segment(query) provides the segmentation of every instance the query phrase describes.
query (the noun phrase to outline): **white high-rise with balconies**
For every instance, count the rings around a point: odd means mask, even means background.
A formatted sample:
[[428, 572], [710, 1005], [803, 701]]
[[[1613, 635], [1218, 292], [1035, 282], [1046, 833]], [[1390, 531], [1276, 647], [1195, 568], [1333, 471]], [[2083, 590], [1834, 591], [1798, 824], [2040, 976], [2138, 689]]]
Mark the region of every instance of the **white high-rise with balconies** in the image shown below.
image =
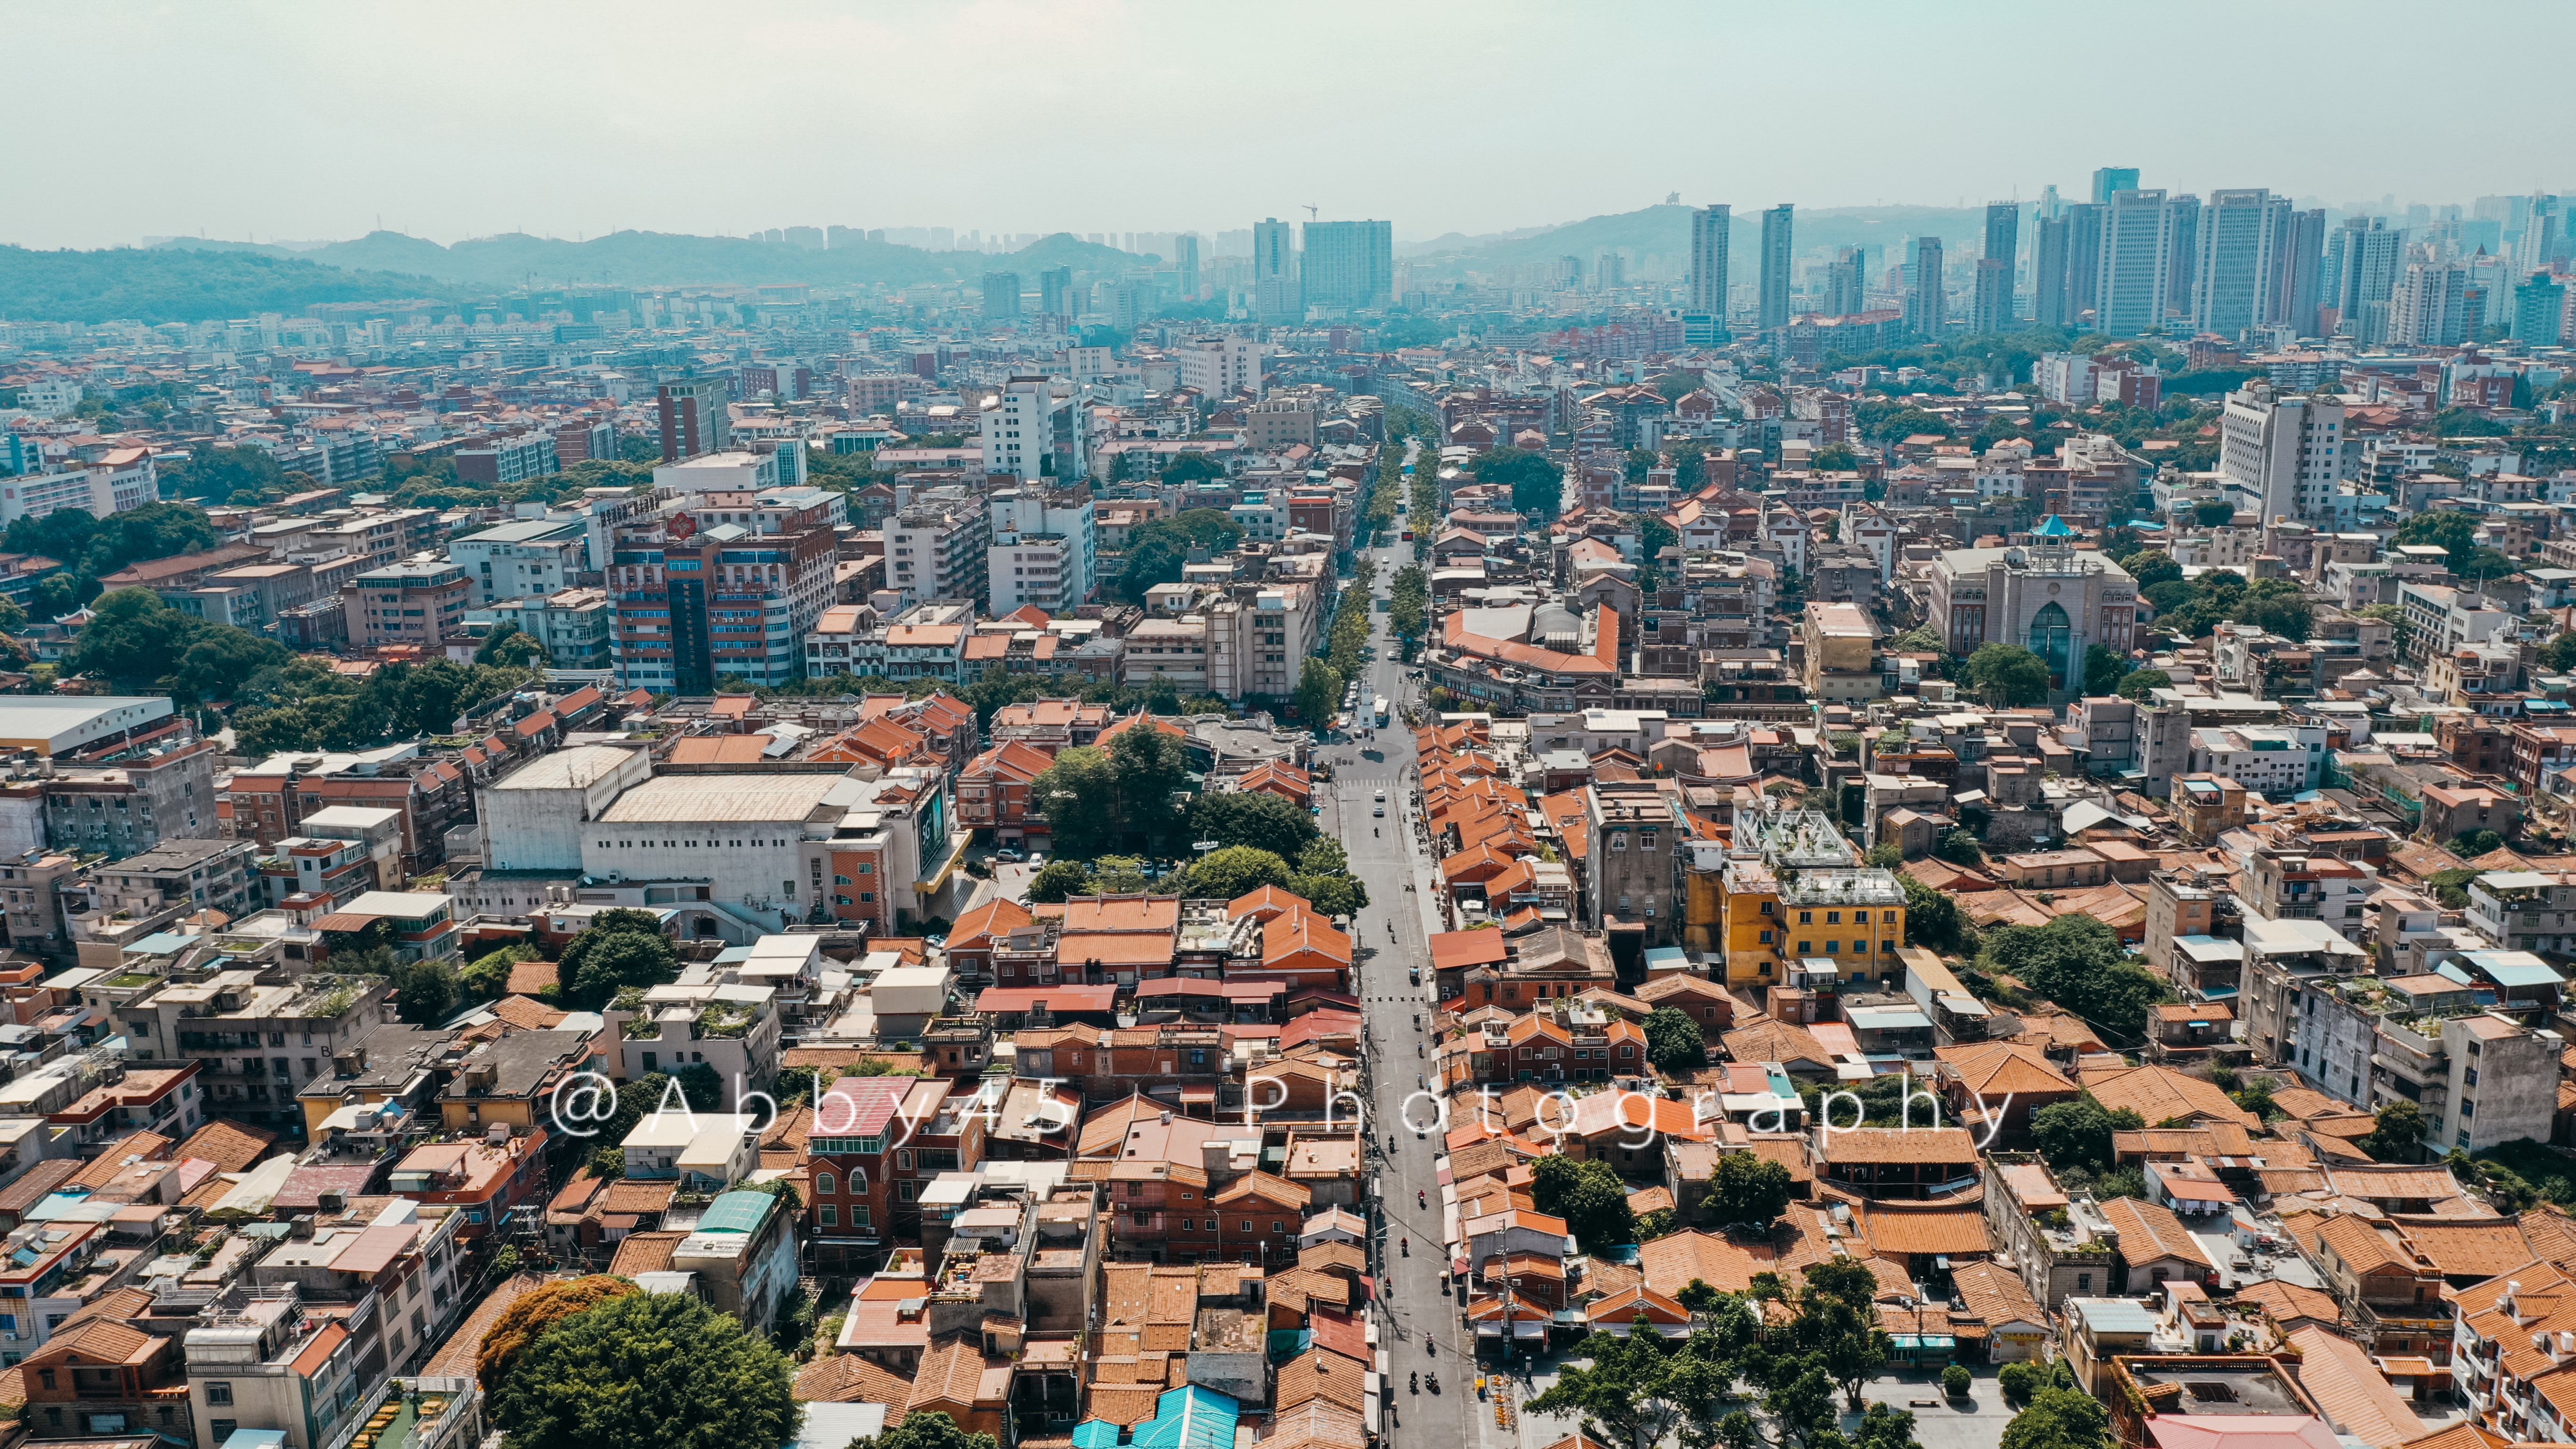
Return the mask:
[[2276, 519], [2315, 520], [2331, 517], [2345, 474], [2343, 451], [2345, 411], [2342, 402], [2327, 396], [2288, 396], [2277, 394], [2269, 382], [2258, 380], [2227, 396], [2221, 427], [2219, 471], [2239, 513], [2252, 512], [2266, 524]]
[[1031, 604], [1051, 615], [1067, 613], [1088, 599], [1096, 564], [1097, 532], [1093, 502], [1087, 496], [1051, 495], [1032, 489], [1005, 489], [989, 499], [989, 613], [998, 619]]

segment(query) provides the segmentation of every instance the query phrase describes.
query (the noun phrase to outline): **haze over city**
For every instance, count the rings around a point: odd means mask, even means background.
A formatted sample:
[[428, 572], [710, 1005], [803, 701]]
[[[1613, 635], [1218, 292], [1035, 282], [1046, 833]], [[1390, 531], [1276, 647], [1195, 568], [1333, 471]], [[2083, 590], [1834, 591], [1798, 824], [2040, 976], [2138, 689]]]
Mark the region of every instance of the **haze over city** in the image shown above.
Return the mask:
[[[2330, 206], [2358, 199], [2441, 200], [2576, 182], [2523, 138], [2546, 134], [2548, 87], [2457, 87], [2396, 38], [2423, 21], [2422, 6], [2181, 3], [2142, 7], [1837, 4], [1830, 24], [1800, 7], [1304, 4], [1291, 25], [1257, 11], [1117, 2], [867, 6], [798, 2], [720, 15], [678, 4], [315, 8], [296, 4], [16, 6], [9, 20], [14, 96], [31, 142], [0, 157], [0, 181], [14, 197], [0, 241], [35, 247], [109, 247], [160, 234], [338, 240], [384, 226], [446, 243], [510, 231], [568, 238], [626, 228], [716, 235], [800, 223], [1020, 232], [1223, 228], [1315, 203], [1326, 217], [1392, 217], [1402, 241], [1555, 224], [1680, 194], [1685, 203], [1954, 206], [2072, 186], [2110, 148], [2162, 184], [2187, 189], [2260, 184]], [[2529, 58], [2576, 51], [2576, 12], [2547, 5], [2486, 8], [2464, 41]], [[2407, 95], [2402, 118], [2332, 98]], [[76, 200], [46, 196], [67, 173], [84, 179]], [[117, 77], [115, 105], [96, 104], [100, 75]]]

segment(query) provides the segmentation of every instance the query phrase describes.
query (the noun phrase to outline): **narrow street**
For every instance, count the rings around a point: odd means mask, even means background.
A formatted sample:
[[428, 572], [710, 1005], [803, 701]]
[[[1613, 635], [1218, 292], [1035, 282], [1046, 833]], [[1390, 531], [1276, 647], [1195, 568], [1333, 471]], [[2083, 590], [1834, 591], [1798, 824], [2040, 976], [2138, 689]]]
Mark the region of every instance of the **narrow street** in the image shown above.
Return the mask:
[[[1412, 732], [1400, 721], [1405, 706], [1419, 702], [1382, 613], [1372, 613], [1371, 643], [1379, 657], [1363, 666], [1356, 735], [1368, 731], [1366, 713], [1381, 694], [1390, 701], [1390, 722], [1373, 737], [1327, 747], [1337, 776], [1326, 793], [1324, 826], [1345, 843], [1353, 872], [1366, 886], [1371, 901], [1356, 922], [1357, 980], [1373, 1082], [1370, 1127], [1382, 1152], [1371, 1164], [1382, 1235], [1377, 1272], [1391, 1385], [1388, 1433], [1399, 1449], [1445, 1449], [1516, 1442], [1495, 1430], [1490, 1406], [1475, 1400], [1473, 1359], [1455, 1301], [1442, 1287], [1441, 1196], [1435, 1166], [1443, 1141], [1433, 1092], [1414, 1096], [1432, 1069], [1427, 1055], [1434, 993], [1426, 935], [1434, 928], [1426, 902], [1435, 863], [1419, 836], [1421, 813], [1414, 796]], [[1413, 561], [1400, 541], [1370, 554], [1378, 563], [1375, 593], [1387, 598], [1395, 571]], [[1412, 1374], [1437, 1374], [1440, 1392], [1408, 1390]], [[1386, 815], [1375, 815], [1382, 790]]]

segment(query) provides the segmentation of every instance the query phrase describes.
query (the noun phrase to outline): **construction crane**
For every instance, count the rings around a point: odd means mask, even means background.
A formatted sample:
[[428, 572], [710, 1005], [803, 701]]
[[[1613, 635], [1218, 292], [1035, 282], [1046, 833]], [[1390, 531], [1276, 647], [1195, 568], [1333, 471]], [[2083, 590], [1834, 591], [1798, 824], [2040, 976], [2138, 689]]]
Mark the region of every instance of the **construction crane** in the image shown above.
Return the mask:
[[1319, 208], [1312, 204], [1305, 204], [1305, 209], [1309, 210], [1311, 222], [1319, 217]]

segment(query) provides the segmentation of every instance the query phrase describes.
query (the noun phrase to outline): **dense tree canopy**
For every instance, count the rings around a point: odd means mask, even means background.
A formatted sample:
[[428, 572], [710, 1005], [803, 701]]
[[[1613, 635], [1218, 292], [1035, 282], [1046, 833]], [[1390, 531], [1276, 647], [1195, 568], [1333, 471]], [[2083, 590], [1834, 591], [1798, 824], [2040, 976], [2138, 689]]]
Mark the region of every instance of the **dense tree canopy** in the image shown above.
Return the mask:
[[687, 1294], [637, 1294], [610, 1299], [562, 1321], [525, 1349], [493, 1398], [494, 1415], [519, 1449], [596, 1449], [649, 1444], [668, 1449], [739, 1449], [790, 1443], [802, 1421], [802, 1407], [791, 1397], [792, 1362], [735, 1320]]
[[1530, 516], [1553, 518], [1563, 509], [1564, 469], [1542, 453], [1503, 446], [1475, 456], [1468, 468], [1478, 482], [1510, 487], [1515, 510]]
[[2140, 1041], [2150, 1009], [2168, 996], [2166, 985], [2143, 966], [2131, 961], [2112, 927], [2094, 917], [2069, 912], [2040, 927], [2004, 925], [1987, 932], [1982, 939], [1980, 965], [1985, 971], [2012, 975], [2038, 994], [2088, 1022], [2115, 1045], [2133, 1045]]
[[1969, 685], [1993, 707], [2012, 708], [2043, 703], [2050, 689], [2050, 675], [2046, 663], [2026, 647], [1998, 642], [1981, 644], [1967, 661], [1966, 678]]
[[633, 1281], [605, 1274], [593, 1274], [546, 1284], [514, 1300], [486, 1332], [477, 1350], [476, 1373], [487, 1392], [496, 1389], [530, 1346], [565, 1319], [607, 1301], [639, 1292]]
[[1585, 1251], [1590, 1252], [1634, 1242], [1635, 1222], [1626, 1185], [1609, 1164], [1595, 1160], [1580, 1161], [1552, 1153], [1534, 1162], [1533, 1197], [1539, 1212], [1563, 1218]]
[[1651, 1013], [1644, 1026], [1648, 1042], [1648, 1057], [1660, 1072], [1676, 1076], [1705, 1069], [1708, 1064], [1705, 1036], [1698, 1023], [1685, 1013], [1675, 1008], [1663, 1007]]
[[1713, 1222], [1765, 1229], [1786, 1211], [1794, 1193], [1794, 1181], [1785, 1165], [1749, 1151], [1722, 1151], [1710, 1176], [1706, 1211]]
[[566, 945], [558, 963], [562, 994], [575, 1010], [599, 1010], [622, 989], [667, 984], [678, 977], [677, 956], [657, 916], [642, 910], [619, 908], [601, 912]]
[[1141, 605], [1152, 587], [1181, 581], [1184, 564], [1192, 550], [1203, 550], [1212, 555], [1233, 549], [1241, 541], [1243, 530], [1224, 513], [1211, 509], [1195, 509], [1182, 512], [1171, 519], [1156, 519], [1133, 526], [1128, 532], [1125, 569], [1120, 578], [1120, 588], [1130, 602]]

